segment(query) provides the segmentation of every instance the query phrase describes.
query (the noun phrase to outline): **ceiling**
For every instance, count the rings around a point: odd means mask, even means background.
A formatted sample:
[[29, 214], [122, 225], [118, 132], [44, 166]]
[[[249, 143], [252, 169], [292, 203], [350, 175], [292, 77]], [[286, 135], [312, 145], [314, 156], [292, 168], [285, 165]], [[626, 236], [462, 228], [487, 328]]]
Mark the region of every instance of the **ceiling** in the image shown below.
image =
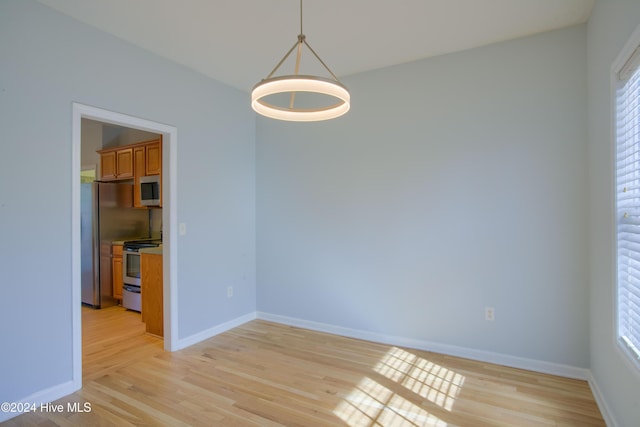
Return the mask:
[[[308, 0], [303, 3], [303, 28], [307, 41], [338, 77], [467, 49], [583, 23], [588, 20], [595, 0]], [[247, 92], [271, 71], [276, 64], [295, 43], [300, 29], [300, 4], [297, 0], [38, 0], [44, 4], [90, 25], [229, 85]], [[301, 73], [321, 74], [321, 66], [313, 60], [310, 51], [304, 51]], [[293, 65], [285, 63], [277, 74], [293, 74]]]

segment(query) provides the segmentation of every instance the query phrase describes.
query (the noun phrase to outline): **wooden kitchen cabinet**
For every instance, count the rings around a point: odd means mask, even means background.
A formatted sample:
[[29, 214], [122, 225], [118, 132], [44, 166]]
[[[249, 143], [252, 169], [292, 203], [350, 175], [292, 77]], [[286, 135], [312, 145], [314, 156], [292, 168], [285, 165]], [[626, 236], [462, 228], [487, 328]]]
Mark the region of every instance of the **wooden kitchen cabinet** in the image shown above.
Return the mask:
[[109, 305], [113, 302], [113, 294], [108, 292], [110, 286], [111, 287], [113, 282], [112, 261], [112, 245], [110, 241], [104, 241], [100, 243], [99, 255], [100, 259], [99, 264], [99, 276], [101, 297], [107, 301], [101, 302]]
[[153, 254], [141, 252], [141, 306], [142, 320], [146, 325], [146, 331], [151, 334], [163, 337], [163, 259], [162, 254]]
[[162, 148], [161, 139], [153, 143], [149, 143], [145, 146], [146, 150], [146, 154], [145, 175], [157, 175], [161, 174], [162, 170]]
[[100, 153], [100, 174], [102, 180], [114, 180], [117, 178], [116, 161], [116, 152], [111, 150], [110, 152]]
[[112, 273], [113, 293], [113, 297], [118, 300], [122, 302], [123, 282], [123, 245], [112, 245]]
[[133, 156], [133, 148], [118, 148], [116, 149], [101, 150], [97, 152], [100, 154], [100, 179], [103, 181], [130, 179], [134, 177]]
[[116, 161], [117, 171], [117, 175], [118, 179], [124, 179], [133, 178], [133, 150], [129, 148], [130, 149], [126, 149], [118, 150], [116, 153], [117, 163]]
[[145, 145], [135, 147], [133, 150], [134, 162], [134, 184], [133, 201], [134, 207], [141, 208], [145, 207], [141, 204], [140, 183], [140, 177], [144, 176], [144, 172], [146, 167], [146, 162]]
[[[147, 208], [141, 204], [140, 183], [140, 178], [146, 176], [152, 176], [156, 175], [160, 177], [160, 186], [162, 186], [162, 136], [157, 139], [140, 142], [134, 144], [101, 150], [96, 151], [100, 154], [100, 181], [109, 181], [134, 179], [133, 206], [139, 208]], [[160, 208], [162, 205], [162, 191], [160, 191]]]

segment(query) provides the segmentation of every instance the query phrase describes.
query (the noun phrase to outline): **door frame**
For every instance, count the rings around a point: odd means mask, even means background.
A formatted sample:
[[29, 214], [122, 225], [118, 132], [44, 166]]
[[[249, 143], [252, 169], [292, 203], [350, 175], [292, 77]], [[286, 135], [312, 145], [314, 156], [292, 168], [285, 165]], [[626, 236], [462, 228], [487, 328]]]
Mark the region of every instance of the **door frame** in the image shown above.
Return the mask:
[[178, 329], [177, 268], [178, 251], [177, 236], [177, 128], [172, 126], [79, 103], [72, 102], [72, 169], [71, 174], [72, 184], [72, 324], [73, 382], [78, 390], [82, 385], [82, 327], [81, 304], [81, 278], [80, 193], [81, 149], [81, 122], [83, 118], [130, 128], [161, 134], [163, 138], [162, 151], [163, 160], [162, 164], [163, 182], [162, 192], [163, 204], [163, 276], [164, 350], [169, 351], [178, 350]]

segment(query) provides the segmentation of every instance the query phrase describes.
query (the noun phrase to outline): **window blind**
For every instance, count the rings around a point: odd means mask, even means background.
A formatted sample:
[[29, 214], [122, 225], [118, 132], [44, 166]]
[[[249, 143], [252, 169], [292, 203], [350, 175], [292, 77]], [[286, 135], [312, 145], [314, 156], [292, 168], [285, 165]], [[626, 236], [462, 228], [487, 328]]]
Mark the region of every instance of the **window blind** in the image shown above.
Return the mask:
[[618, 75], [620, 80], [616, 96], [617, 100], [616, 111], [617, 124], [616, 133], [616, 193], [618, 288], [618, 335], [623, 344], [640, 361], [640, 49], [636, 49]]

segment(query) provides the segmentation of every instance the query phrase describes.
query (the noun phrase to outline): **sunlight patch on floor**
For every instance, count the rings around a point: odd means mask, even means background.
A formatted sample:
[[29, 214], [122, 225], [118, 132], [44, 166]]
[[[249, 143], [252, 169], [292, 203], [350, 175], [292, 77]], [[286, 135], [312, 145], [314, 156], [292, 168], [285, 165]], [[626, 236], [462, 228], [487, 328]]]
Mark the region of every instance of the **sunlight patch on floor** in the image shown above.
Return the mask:
[[411, 391], [427, 399], [431, 402], [451, 412], [454, 403], [460, 392], [465, 379], [464, 376], [442, 366], [429, 361], [397, 347], [393, 347], [376, 366], [374, 370], [378, 373], [402, 385]]
[[446, 427], [447, 423], [383, 386], [370, 378], [365, 377], [360, 383], [338, 406], [333, 412], [351, 427], [362, 427], [379, 426], [383, 427], [406, 426]]

